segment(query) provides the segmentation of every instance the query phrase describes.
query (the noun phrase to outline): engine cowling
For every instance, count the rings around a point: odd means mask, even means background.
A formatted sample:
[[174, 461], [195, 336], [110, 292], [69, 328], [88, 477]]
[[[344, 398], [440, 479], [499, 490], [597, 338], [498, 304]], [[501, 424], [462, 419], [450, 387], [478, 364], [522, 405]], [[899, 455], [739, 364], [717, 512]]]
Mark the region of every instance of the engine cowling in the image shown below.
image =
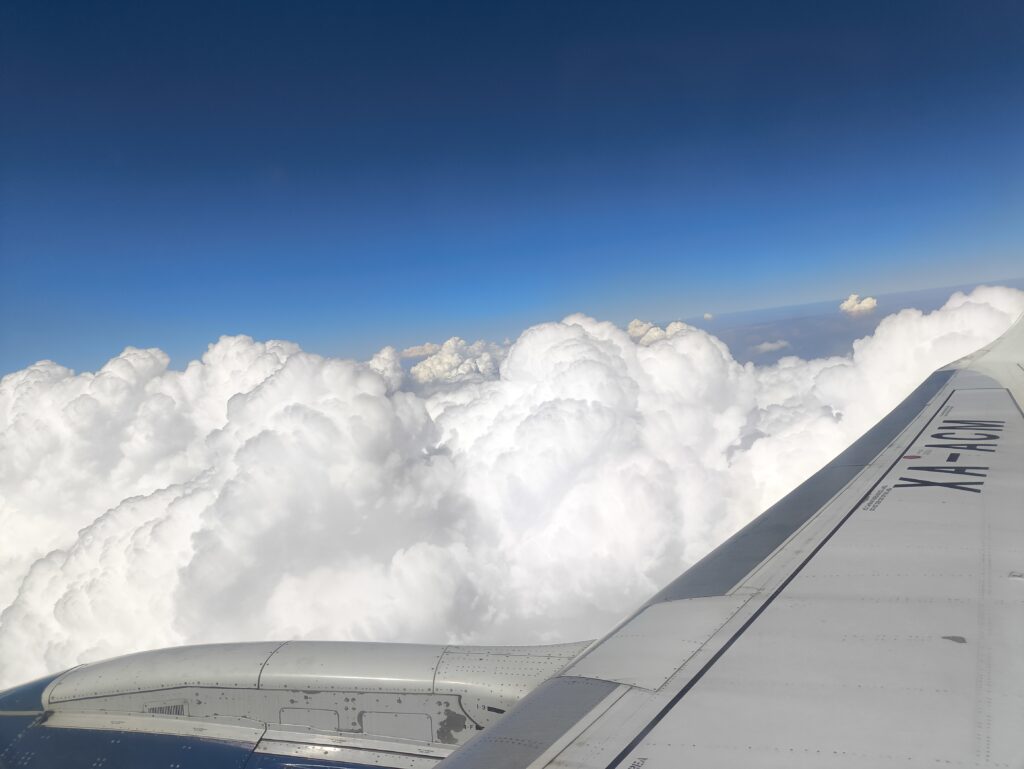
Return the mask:
[[50, 681], [39, 696], [40, 716], [32, 726], [58, 736], [64, 730], [81, 730], [129, 735], [153, 735], [248, 745], [253, 757], [264, 756], [263, 766], [274, 766], [273, 756], [403, 767], [431, 765], [486, 727], [541, 682], [558, 672], [590, 644], [586, 642], [548, 646], [469, 646], [297, 641], [282, 643], [215, 644], [149, 651], [73, 668]]

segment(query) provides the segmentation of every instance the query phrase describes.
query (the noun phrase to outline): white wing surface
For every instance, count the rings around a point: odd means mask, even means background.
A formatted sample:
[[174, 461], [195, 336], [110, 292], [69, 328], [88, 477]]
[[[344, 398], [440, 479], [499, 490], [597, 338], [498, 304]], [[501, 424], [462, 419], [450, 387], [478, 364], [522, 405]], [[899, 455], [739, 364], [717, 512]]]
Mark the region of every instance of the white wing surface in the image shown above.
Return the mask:
[[831, 463], [659, 593], [619, 627], [530, 694], [498, 722], [441, 762], [444, 769], [642, 769], [676, 769], [680, 767], [1024, 767], [1024, 388], [1024, 321], [1019, 321], [1001, 340], [935, 373], [889, 415]]

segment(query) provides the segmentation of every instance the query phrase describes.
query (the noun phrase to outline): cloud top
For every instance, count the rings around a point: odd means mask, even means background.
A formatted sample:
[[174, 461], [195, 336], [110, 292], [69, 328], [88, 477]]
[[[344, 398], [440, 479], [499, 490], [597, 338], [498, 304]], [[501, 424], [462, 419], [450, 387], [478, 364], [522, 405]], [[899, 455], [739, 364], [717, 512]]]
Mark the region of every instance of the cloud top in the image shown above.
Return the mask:
[[756, 345], [753, 347], [754, 351], [760, 354], [775, 352], [790, 347], [790, 342], [780, 339], [773, 341], [766, 341]]
[[129, 348], [96, 372], [77, 373], [45, 361], [0, 379], [0, 686], [117, 653], [180, 643], [295, 638], [516, 643], [594, 637], [799, 482], [878, 420], [930, 372], [994, 339], [1024, 310], [1024, 291], [982, 287], [930, 314], [908, 309], [888, 317], [847, 356], [806, 361], [790, 356], [771, 366], [740, 365], [716, 337], [683, 323], [632, 322], [626, 330], [579, 314], [526, 329], [510, 346], [451, 339], [406, 373], [398, 351], [387, 347], [367, 362], [320, 357], [287, 343], [225, 336], [182, 371], [170, 371], [162, 351]]
[[400, 357], [404, 359], [426, 357], [435, 354], [441, 350], [441, 345], [431, 342], [421, 344], [405, 348], [400, 352]]
[[838, 306], [842, 312], [852, 316], [864, 315], [873, 311], [877, 306], [877, 300], [872, 297], [866, 297], [862, 298], [856, 293], [852, 293]]

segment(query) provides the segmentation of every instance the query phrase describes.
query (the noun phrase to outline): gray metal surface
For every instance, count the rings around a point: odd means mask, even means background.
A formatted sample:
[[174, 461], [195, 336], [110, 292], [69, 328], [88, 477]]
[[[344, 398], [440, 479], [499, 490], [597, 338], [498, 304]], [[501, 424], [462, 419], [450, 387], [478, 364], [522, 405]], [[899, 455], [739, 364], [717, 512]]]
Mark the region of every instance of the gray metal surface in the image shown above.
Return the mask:
[[443, 762], [445, 769], [514, 769], [527, 766], [544, 754], [575, 725], [619, 689], [615, 683], [588, 678], [561, 676], [544, 682], [503, 718], [498, 727], [482, 732]]
[[555, 645], [496, 647], [470, 646], [448, 646], [438, 663], [434, 681], [434, 692], [439, 695], [449, 695], [458, 697], [476, 724], [487, 727], [494, 723], [541, 682], [563, 668], [586, 648], [590, 642]]
[[256, 688], [262, 667], [278, 647], [280, 643], [250, 643], [246, 644], [220, 644], [177, 647], [154, 652], [143, 652], [76, 668], [57, 678], [45, 691], [43, 698], [49, 708], [53, 708], [59, 703], [90, 698], [189, 686], [213, 686], [226, 689], [243, 688]]
[[[1024, 533], [1020, 460], [1024, 453], [1024, 421], [1006, 389], [958, 389], [870, 495], [831, 535], [824, 548], [775, 592], [750, 624], [737, 630], [724, 653], [616, 754], [606, 750], [596, 766], [626, 767], [641, 759], [648, 769], [659, 769], [686, 763], [703, 766], [732, 766], [741, 757], [747, 765], [774, 766], [786, 755], [788, 765], [893, 767], [921, 764], [1016, 767], [1024, 765], [1024, 664], [1020, 652], [1024, 638]], [[916, 467], [942, 467], [949, 450], [943, 446], [943, 418], [979, 418], [1005, 423], [996, 449], [962, 467], [985, 468], [985, 476], [941, 473], [940, 483], [982, 483], [989, 488], [920, 486], [909, 481], [930, 476]], [[566, 754], [562, 761], [588, 767]], [[729, 713], [725, 723], [716, 714]]]
[[436, 668], [445, 650], [445, 646], [406, 644], [367, 644], [305, 641], [284, 643], [264, 665], [259, 680], [260, 689], [314, 690], [319, 691], [372, 691], [432, 694]]
[[564, 671], [564, 675], [591, 677], [651, 690], [659, 689], [703, 646], [704, 642], [728, 621], [745, 602], [745, 598], [733, 596], [716, 596], [661, 602], [648, 606], [590, 653], [581, 658]]

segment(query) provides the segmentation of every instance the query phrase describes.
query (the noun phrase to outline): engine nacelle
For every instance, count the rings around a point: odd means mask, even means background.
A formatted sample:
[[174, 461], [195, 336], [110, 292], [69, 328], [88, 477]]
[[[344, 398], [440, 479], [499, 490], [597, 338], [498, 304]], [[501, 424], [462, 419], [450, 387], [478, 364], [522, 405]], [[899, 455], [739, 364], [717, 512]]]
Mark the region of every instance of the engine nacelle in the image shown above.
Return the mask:
[[429, 766], [491, 724], [538, 684], [558, 672], [590, 644], [586, 642], [548, 646], [500, 647], [297, 641], [293, 642], [202, 645], [143, 652], [75, 668], [53, 679], [42, 692], [38, 728], [171, 735], [254, 745], [256, 754], [366, 763], [381, 766]]

